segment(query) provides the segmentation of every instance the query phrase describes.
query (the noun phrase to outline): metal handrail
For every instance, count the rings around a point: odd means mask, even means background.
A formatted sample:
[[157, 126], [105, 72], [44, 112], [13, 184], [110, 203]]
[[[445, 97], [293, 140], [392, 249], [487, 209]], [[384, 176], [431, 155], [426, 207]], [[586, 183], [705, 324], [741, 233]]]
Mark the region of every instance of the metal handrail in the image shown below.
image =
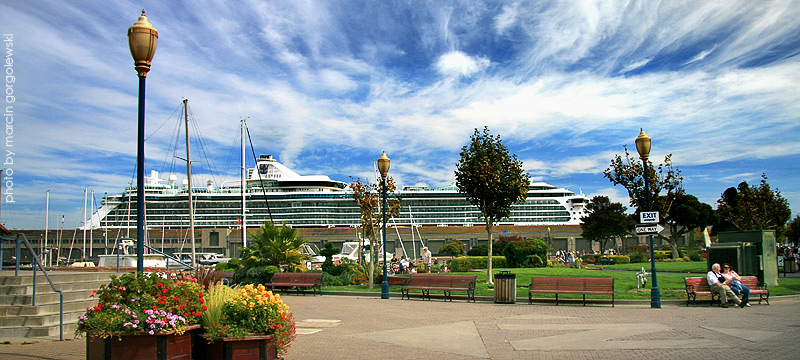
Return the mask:
[[[191, 265], [184, 262], [176, 257], [174, 257], [150, 246], [145, 244], [144, 247], [153, 251], [163, 256], [166, 260], [166, 269], [169, 270], [169, 260], [172, 260], [193, 270], [197, 270], [197, 268]], [[137, 240], [132, 238], [124, 237], [119, 239], [121, 244], [121, 240], [131, 240], [136, 244]], [[117, 272], [119, 272], [119, 257], [120, 253], [119, 249], [117, 249]]]
[[[52, 281], [49, 277], [45, 269], [25, 235], [21, 233], [16, 236], [16, 251], [15, 276], [19, 276], [19, 272], [21, 257], [21, 244], [24, 243], [32, 258], [33, 281], [32, 302], [32, 306], [36, 306], [36, 290], [37, 284], [36, 277], [37, 272], [36, 268], [37, 266], [41, 269], [53, 291], [59, 293], [59, 340], [63, 342], [63, 324], [64, 304], [63, 291], [56, 289]], [[3, 238], [3, 240], [9, 240], [4, 238]]]

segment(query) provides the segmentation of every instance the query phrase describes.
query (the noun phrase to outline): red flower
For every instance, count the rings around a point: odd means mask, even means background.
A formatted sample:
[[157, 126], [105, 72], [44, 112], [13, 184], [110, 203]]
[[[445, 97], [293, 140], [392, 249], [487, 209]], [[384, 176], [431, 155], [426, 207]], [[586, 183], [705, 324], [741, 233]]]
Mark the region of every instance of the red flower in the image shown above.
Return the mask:
[[174, 296], [173, 299], [173, 301], [178, 302], [176, 301], [180, 301], [179, 300], [177, 296]]
[[199, 292], [198, 296], [199, 294], [199, 297], [203, 297], [204, 295], [204, 293], [203, 292]]
[[162, 290], [163, 293], [167, 293], [169, 291], [165, 288], [163, 289]]
[[208, 308], [204, 305], [201, 307], [203, 311], [206, 311], [207, 309]]
[[204, 299], [203, 298], [199, 298], [199, 302], [202, 303], [204, 303]]
[[154, 311], [157, 310], [158, 310], [158, 308], [155, 304], [152, 308]]
[[158, 287], [163, 287], [164, 285], [164, 284], [160, 282], [155, 285]]
[[182, 304], [180, 304], [179, 307], [182, 311], [184, 309], [184, 305]]
[[184, 317], [188, 317], [190, 315], [186, 312], [183, 313]]

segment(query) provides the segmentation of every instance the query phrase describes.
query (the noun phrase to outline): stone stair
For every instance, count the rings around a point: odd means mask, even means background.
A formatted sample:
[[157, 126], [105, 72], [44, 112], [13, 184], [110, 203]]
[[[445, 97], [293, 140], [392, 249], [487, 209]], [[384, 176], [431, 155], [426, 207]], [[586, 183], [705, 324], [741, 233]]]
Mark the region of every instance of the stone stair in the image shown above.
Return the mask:
[[[59, 294], [53, 291], [42, 272], [37, 272], [36, 285], [36, 306], [31, 305], [34, 284], [31, 271], [20, 271], [20, 276], [14, 276], [14, 271], [0, 271], [0, 338], [59, 337]], [[53, 282], [56, 289], [63, 291], [64, 300], [63, 335], [65, 339], [72, 338], [77, 326], [78, 317], [84, 314], [87, 307], [94, 307], [98, 302], [90, 296], [92, 291], [109, 282], [110, 276], [116, 273], [100, 272], [53, 271], [48, 271], [48, 275]]]

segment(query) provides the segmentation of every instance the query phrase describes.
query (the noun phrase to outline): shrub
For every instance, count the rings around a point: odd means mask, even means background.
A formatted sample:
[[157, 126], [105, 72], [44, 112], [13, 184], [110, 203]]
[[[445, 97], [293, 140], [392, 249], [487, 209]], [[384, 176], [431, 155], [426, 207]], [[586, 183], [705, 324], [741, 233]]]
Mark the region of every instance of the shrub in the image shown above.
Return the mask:
[[690, 261], [703, 261], [705, 260], [700, 252], [693, 252], [688, 255], [688, 256], [690, 259]]
[[466, 247], [461, 241], [457, 240], [452, 240], [439, 248], [439, 253], [454, 255], [458, 255], [466, 253]]
[[545, 265], [545, 264], [541, 257], [537, 255], [529, 255], [526, 260], [524, 264], [525, 267], [532, 267], [537, 268], [546, 266]]
[[626, 264], [631, 263], [630, 257], [626, 255], [607, 255], [603, 257], [609, 259], [613, 260], [612, 264]]
[[547, 263], [547, 267], [552, 268], [561, 267], [561, 263], [556, 260], [549, 260], [548, 258]]
[[685, 262], [691, 262], [692, 260], [689, 256], [685, 256], [681, 259]]
[[467, 251], [467, 255], [470, 256], [487, 256], [488, 252], [488, 245], [484, 244], [480, 244], [474, 246]]
[[525, 266], [529, 256], [534, 255], [538, 256], [541, 262], [541, 258], [545, 258], [549, 247], [544, 241], [537, 239], [519, 242], [509, 242], [505, 247], [503, 252], [506, 258], [509, 267], [521, 267]]
[[242, 267], [241, 262], [238, 258], [232, 258], [227, 262], [221, 263], [217, 263], [215, 266], [215, 270], [220, 271], [235, 271]]
[[274, 274], [280, 272], [279, 268], [273, 265], [264, 266], [242, 267], [235, 271], [233, 279], [234, 283], [239, 284], [263, 284], [269, 282]]
[[328, 273], [324, 273], [321, 282], [321, 286], [341, 286], [350, 285], [351, 281], [351, 278], [349, 274], [343, 273], [337, 276], [334, 276]]
[[[467, 256], [451, 259], [449, 263], [452, 272], [465, 272], [474, 269], [487, 269], [487, 256]], [[507, 263], [505, 257], [501, 256], [493, 256], [492, 259], [493, 263], [493, 267], [502, 268], [507, 267]]]
[[630, 263], [644, 263], [649, 261], [649, 258], [647, 254], [643, 253], [637, 253], [639, 252], [635, 253], [629, 253], [628, 255], [630, 259]]
[[500, 256], [504, 255], [504, 250], [507, 244], [513, 242], [521, 242], [525, 240], [518, 235], [505, 236], [501, 235], [495, 242], [492, 250], [494, 256]]
[[597, 263], [599, 262], [599, 258], [603, 256], [599, 254], [586, 254], [588, 255], [583, 255], [583, 259], [585, 262], [592, 263]]

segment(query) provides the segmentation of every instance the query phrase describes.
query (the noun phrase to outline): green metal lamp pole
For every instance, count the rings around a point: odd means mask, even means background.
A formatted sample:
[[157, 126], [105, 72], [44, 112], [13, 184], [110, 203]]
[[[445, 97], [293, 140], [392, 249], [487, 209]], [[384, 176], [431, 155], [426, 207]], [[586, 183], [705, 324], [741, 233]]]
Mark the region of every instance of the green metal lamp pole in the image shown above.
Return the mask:
[[389, 299], [389, 289], [387, 269], [386, 242], [387, 234], [386, 235], [387, 212], [387, 187], [386, 181], [387, 175], [390, 165], [390, 160], [386, 155], [384, 151], [378, 161], [378, 167], [381, 174], [382, 182], [381, 180], [382, 188], [382, 211], [383, 215], [382, 230], [382, 240], [383, 266], [382, 271], [383, 273], [381, 289], [381, 299]]
[[[651, 138], [645, 134], [645, 132], [641, 129], [640, 134], [636, 140], [636, 147], [642, 161], [643, 161], [644, 181], [647, 203], [647, 211], [651, 211], [651, 197], [649, 185], [649, 178], [648, 161], [651, 145]], [[649, 241], [651, 265], [652, 282], [651, 291], [651, 308], [661, 308], [660, 291], [658, 287], [654, 251], [654, 242], [653, 235], [649, 234]]]
[[144, 149], [145, 127], [145, 90], [146, 80], [157, 45], [158, 32], [148, 21], [143, 9], [142, 13], [137, 22], [128, 29], [129, 46], [139, 78], [138, 125], [137, 168], [137, 273], [144, 272], [144, 247], [145, 231], [144, 224], [145, 214], [144, 201], [145, 197], [144, 180]]

